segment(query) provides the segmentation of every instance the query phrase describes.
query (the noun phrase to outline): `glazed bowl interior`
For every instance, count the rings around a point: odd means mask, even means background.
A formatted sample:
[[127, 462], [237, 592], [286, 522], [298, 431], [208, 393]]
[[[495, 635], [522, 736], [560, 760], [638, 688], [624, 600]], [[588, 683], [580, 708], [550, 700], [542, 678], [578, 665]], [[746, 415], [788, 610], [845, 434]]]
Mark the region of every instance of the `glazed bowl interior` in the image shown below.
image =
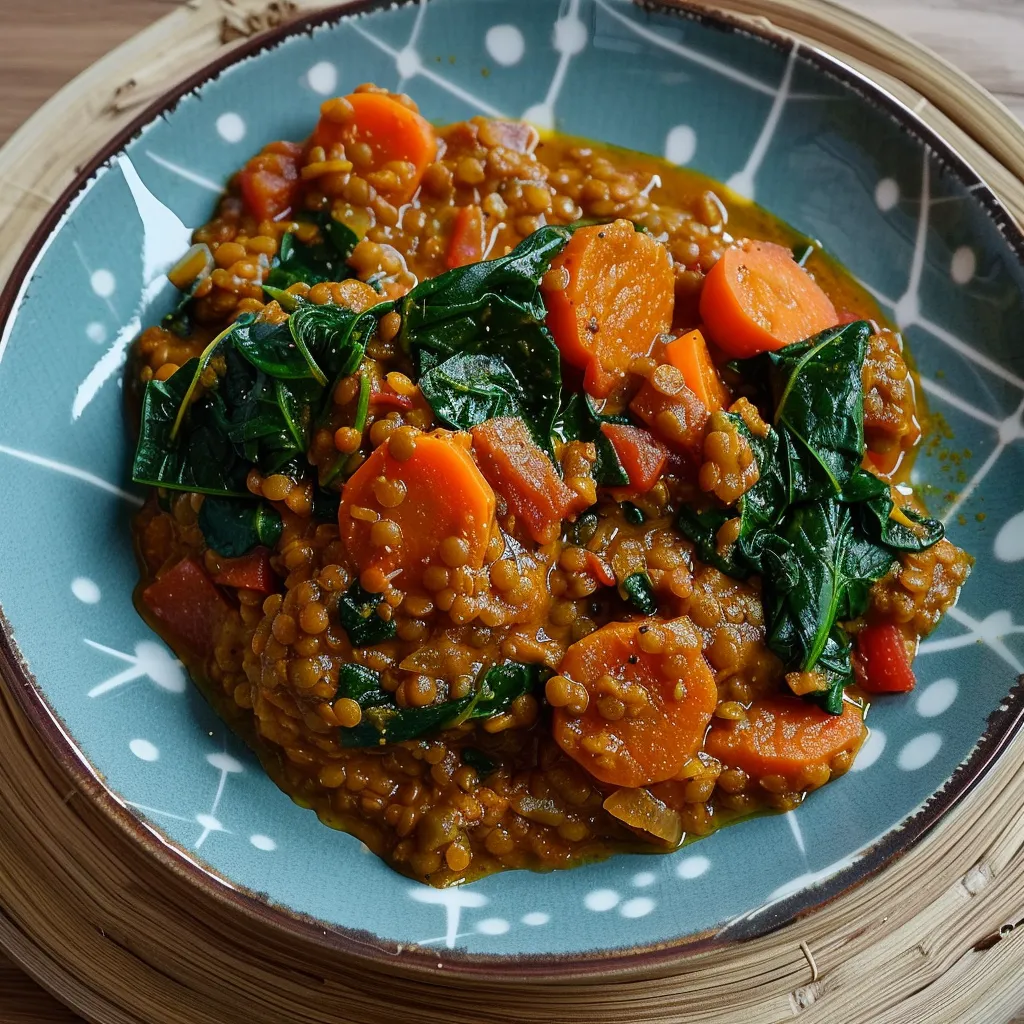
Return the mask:
[[[108, 790], [100, 799], [130, 807], [144, 825], [139, 838], [157, 851], [165, 840], [212, 872], [194, 874], [199, 885], [232, 887], [289, 914], [309, 915], [329, 942], [357, 933], [364, 952], [415, 944], [469, 961], [555, 955], [597, 966], [608, 954], [678, 949], [760, 932], [852, 884], [913, 841], [966, 791], [1010, 737], [1020, 708], [1011, 690], [1024, 660], [1020, 570], [1024, 559], [1024, 346], [1024, 281], [1020, 235], [969, 168], [892, 100], [818, 53], [680, 10], [644, 10], [619, 0], [432, 0], [425, 4], [357, 5], [286, 35], [209, 75], [147, 117], [130, 140], [99, 159], [50, 218], [8, 286], [0, 354], [0, 596], [12, 666], [35, 681], [18, 696], [68, 762], [89, 765]], [[226, 177], [267, 141], [308, 135], [322, 100], [366, 80], [410, 92], [430, 119], [445, 123], [478, 114], [520, 116], [559, 130], [661, 155], [716, 177], [824, 244], [874, 295], [906, 333], [934, 424], [913, 473], [932, 510], [978, 562], [960, 603], [920, 649], [918, 691], [872, 707], [870, 740], [850, 776], [816, 793], [795, 813], [756, 818], [666, 856], [625, 856], [551, 875], [512, 871], [445, 892], [412, 883], [280, 793], [187, 681], [181, 665], [141, 621], [131, 603], [137, 574], [128, 525], [142, 498], [126, 477], [130, 454], [122, 404], [121, 371], [132, 337], [169, 309], [175, 296], [163, 275], [210, 214]]]

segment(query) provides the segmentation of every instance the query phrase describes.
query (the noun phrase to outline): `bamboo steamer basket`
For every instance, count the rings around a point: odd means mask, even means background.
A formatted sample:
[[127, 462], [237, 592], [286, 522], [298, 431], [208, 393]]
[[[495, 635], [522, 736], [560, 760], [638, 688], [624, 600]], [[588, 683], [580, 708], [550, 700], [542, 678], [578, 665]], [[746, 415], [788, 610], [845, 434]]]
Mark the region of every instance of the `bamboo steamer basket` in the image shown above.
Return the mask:
[[[266, 1024], [339, 1022], [441, 1024], [698, 1022], [709, 1024], [803, 1021], [875, 1024], [1007, 1021], [1024, 1002], [1024, 927], [1024, 835], [1024, 734], [1011, 743], [979, 786], [922, 841], [881, 872], [814, 913], [769, 935], [722, 949], [586, 982], [429, 975], [340, 957], [210, 897], [168, 866], [154, 862], [92, 798], [91, 788], [75, 780], [22, 714], [8, 679], [0, 681], [0, 945], [27, 974], [88, 1020], [108, 1024]], [[0, 149], [0, 283], [46, 212], [88, 158], [174, 83], [256, 34], [329, 5], [315, 0], [191, 0], [109, 54], [60, 91]], [[957, 149], [996, 193], [1019, 224], [1024, 222], [1024, 128], [983, 89], [936, 55], [827, 0], [718, 0], [703, 7], [796, 38], [843, 60], [902, 101]]]

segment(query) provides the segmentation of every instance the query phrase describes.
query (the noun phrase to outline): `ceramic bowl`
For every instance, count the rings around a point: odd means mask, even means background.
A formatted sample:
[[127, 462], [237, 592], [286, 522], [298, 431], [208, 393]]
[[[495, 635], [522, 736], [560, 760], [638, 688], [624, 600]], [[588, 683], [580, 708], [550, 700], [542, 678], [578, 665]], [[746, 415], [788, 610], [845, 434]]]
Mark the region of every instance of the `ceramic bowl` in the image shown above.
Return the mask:
[[[660, 957], [765, 931], [851, 886], [911, 844], [967, 791], [1008, 741], [1020, 718], [1021, 694], [1012, 688], [1024, 660], [1024, 423], [1024, 275], [1021, 236], [986, 186], [952, 150], [889, 96], [822, 53], [689, 11], [611, 0], [431, 0], [421, 4], [354, 3], [241, 50], [175, 91], [91, 164], [54, 209], [24, 255], [0, 303], [0, 592], [8, 668], [32, 683], [14, 687], [25, 708], [74, 770], [101, 779], [100, 803], [134, 812], [137, 842], [235, 900], [263, 902], [328, 943], [373, 955], [444, 958], [452, 964], [569, 963], [576, 970], [603, 970], [618, 957]], [[174, 295], [162, 274], [188, 245], [190, 229], [207, 220], [226, 177], [265, 142], [308, 135], [321, 101], [367, 80], [409, 91], [429, 118], [443, 123], [477, 114], [522, 116], [565, 131], [658, 154], [708, 173], [822, 242], [871, 290], [908, 336], [927, 400], [942, 426], [917, 461], [916, 476], [953, 540], [978, 558], [960, 603], [921, 648], [916, 693], [876, 702], [870, 740], [849, 776], [812, 795], [797, 812], [747, 821], [669, 855], [625, 856], [551, 875], [512, 871], [445, 892], [412, 883], [280, 793], [192, 688], [180, 664], [134, 612], [131, 596], [137, 575], [128, 531], [141, 494], [131, 485], [120, 379], [126, 351], [139, 329], [167, 312]]]

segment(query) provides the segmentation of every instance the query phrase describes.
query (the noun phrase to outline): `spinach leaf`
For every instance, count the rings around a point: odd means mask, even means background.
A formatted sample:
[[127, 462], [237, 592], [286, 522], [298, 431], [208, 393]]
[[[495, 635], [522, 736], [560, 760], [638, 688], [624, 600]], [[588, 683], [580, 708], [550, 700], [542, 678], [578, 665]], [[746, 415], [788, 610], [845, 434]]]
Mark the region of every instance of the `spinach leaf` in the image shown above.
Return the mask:
[[755, 372], [767, 363], [769, 380], [775, 406], [774, 423], [777, 429], [784, 429], [789, 468], [789, 488], [793, 501], [840, 493], [859, 467], [864, 454], [862, 369], [871, 328], [867, 322], [860, 321], [828, 330], [805, 342], [790, 345], [752, 361]]
[[454, 723], [458, 716], [472, 702], [473, 694], [460, 699], [414, 708], [400, 708], [393, 704], [374, 704], [367, 707], [359, 724], [350, 729], [340, 728], [341, 745], [351, 748], [371, 747], [408, 740], [445, 728]]
[[299, 306], [289, 319], [289, 329], [298, 346], [308, 351], [321, 372], [317, 379], [324, 384], [352, 374], [359, 367], [365, 352], [366, 344], [381, 318], [394, 308], [394, 302], [383, 302], [362, 313], [341, 306], [306, 303]]
[[380, 673], [363, 665], [349, 663], [341, 666], [339, 670], [338, 688], [334, 699], [347, 698], [354, 700], [364, 709], [381, 706], [393, 702], [393, 696], [382, 689], [380, 682]]
[[338, 600], [338, 611], [340, 622], [354, 648], [378, 644], [395, 636], [396, 632], [396, 623], [392, 620], [386, 621], [380, 617], [377, 611], [382, 599], [380, 595], [368, 593], [356, 582]]
[[923, 551], [943, 539], [945, 532], [942, 522], [924, 516], [909, 507], [900, 511], [914, 525], [910, 526], [890, 516], [895, 506], [888, 483], [860, 468], [844, 489], [843, 499], [852, 505], [853, 512], [865, 534], [872, 539], [898, 551]]
[[890, 571], [895, 557], [890, 550], [865, 538], [856, 528], [849, 507], [833, 499], [825, 499], [799, 506], [782, 522], [777, 533], [767, 534], [762, 546], [764, 603], [769, 647], [781, 656], [787, 668], [813, 671], [823, 655], [830, 655], [837, 638], [833, 634], [837, 622], [855, 618], [867, 609], [870, 585]]
[[311, 285], [328, 281], [341, 281], [353, 275], [347, 263], [359, 239], [353, 231], [333, 217], [328, 210], [300, 218], [317, 224], [320, 230], [320, 240], [312, 244], [303, 244], [290, 232], [282, 236], [278, 254], [267, 277], [267, 285], [283, 290], [299, 281]]
[[[523, 417], [540, 445], [551, 453], [551, 439], [561, 394], [561, 363], [558, 349], [544, 325], [546, 310], [539, 289], [541, 279], [572, 233], [564, 227], [545, 227], [532, 234], [506, 256], [459, 268], [420, 283], [402, 301], [401, 345], [415, 360], [421, 378], [455, 355], [482, 356], [501, 361], [518, 384]], [[449, 409], [456, 400], [441, 382], [453, 380], [458, 363], [434, 378], [434, 398], [440, 408]], [[492, 362], [491, 379], [504, 391], [508, 381], [503, 368]], [[485, 364], [475, 364], [478, 375]]]
[[340, 492], [326, 490], [314, 482], [312, 510], [313, 517], [319, 521], [324, 522], [337, 523], [338, 519], [341, 496]]
[[627, 577], [621, 584], [622, 589], [630, 603], [643, 614], [649, 616], [657, 613], [657, 604], [654, 594], [652, 581], [646, 572], [637, 572]]
[[[771, 427], [765, 438], [752, 434], [740, 416], [733, 414], [725, 414], [752, 450], [759, 472], [758, 481], [740, 497], [734, 509], [711, 508], [700, 512], [685, 505], [681, 507], [677, 520], [678, 529], [696, 545], [700, 558], [731, 577], [742, 579], [761, 571], [760, 545], [763, 539], [762, 532], [776, 526], [788, 507], [790, 499], [787, 466], [783, 453], [781, 435]], [[740, 519], [740, 532], [736, 543], [725, 553], [718, 550], [717, 533], [724, 524], [738, 515]]]
[[204, 501], [198, 516], [198, 524], [209, 547], [226, 557], [239, 557], [258, 545], [273, 548], [282, 533], [282, 519], [274, 508], [262, 502], [208, 496]]
[[[507, 416], [524, 417], [525, 398], [522, 387], [504, 360], [497, 356], [456, 354], [423, 374], [418, 381], [420, 390], [438, 418], [445, 424], [455, 429], [468, 429], [492, 418]], [[545, 446], [551, 442], [545, 439]]]
[[620, 504], [623, 514], [627, 522], [636, 525], [644, 523], [646, 519], [645, 512], [632, 502], [625, 501]]
[[600, 429], [601, 422], [628, 423], [628, 418], [619, 416], [603, 417], [597, 412], [589, 396], [574, 392], [560, 409], [553, 428], [555, 436], [564, 442], [579, 441], [594, 443], [597, 457], [592, 469], [592, 475], [599, 486], [628, 486], [629, 478], [612, 444]]
[[464, 747], [461, 751], [461, 757], [464, 764], [474, 769], [481, 779], [493, 773], [497, 767], [496, 762], [483, 752], [474, 747]]
[[188, 429], [184, 436], [176, 437], [173, 432], [186, 396], [190, 394], [199, 366], [199, 358], [188, 361], [166, 381], [153, 380], [147, 384], [142, 403], [139, 439], [132, 467], [132, 479], [139, 484], [207, 494], [244, 497], [250, 495], [245, 484], [248, 467], [237, 455], [227, 436], [227, 412], [222, 398], [215, 392], [209, 393], [193, 404], [188, 413]]
[[346, 678], [345, 685], [349, 687], [344, 693], [339, 686], [339, 696], [348, 696], [358, 701], [364, 709], [363, 718], [355, 728], [341, 730], [341, 743], [347, 747], [366, 747], [410, 739], [469, 720], [488, 718], [505, 710], [515, 699], [539, 686], [543, 672], [541, 666], [509, 663], [492, 666], [485, 674], [476, 691], [463, 697], [418, 708], [399, 708], [394, 702], [394, 698], [380, 689], [378, 676], [358, 666], [345, 667], [360, 670], [358, 678], [351, 672]]
[[276, 324], [260, 320], [239, 324], [233, 334], [234, 347], [256, 368], [277, 379], [292, 380], [308, 379], [315, 376], [309, 361], [295, 340], [287, 322]]

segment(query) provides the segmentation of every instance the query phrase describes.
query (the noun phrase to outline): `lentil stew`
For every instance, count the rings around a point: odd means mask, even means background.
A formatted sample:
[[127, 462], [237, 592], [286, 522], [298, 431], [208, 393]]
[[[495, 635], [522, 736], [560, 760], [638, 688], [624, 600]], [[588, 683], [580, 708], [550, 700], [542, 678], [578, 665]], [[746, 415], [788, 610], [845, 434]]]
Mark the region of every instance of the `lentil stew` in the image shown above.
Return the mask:
[[915, 646], [956, 599], [971, 563], [923, 509], [907, 480], [924, 421], [902, 341], [850, 277], [816, 245], [713, 182], [652, 157], [482, 117], [435, 129], [404, 96], [369, 86], [325, 103], [308, 140], [269, 144], [233, 177], [215, 215], [169, 275], [183, 296], [176, 310], [134, 342], [126, 389], [139, 436], [132, 477], [153, 489], [133, 528], [141, 569], [138, 609], [172, 645], [216, 708], [248, 739], [279, 786], [330, 825], [354, 834], [401, 872], [440, 887], [506, 868], [556, 869], [623, 850], [667, 851], [754, 812], [791, 809], [849, 768], [865, 739], [868, 702], [912, 689]]

